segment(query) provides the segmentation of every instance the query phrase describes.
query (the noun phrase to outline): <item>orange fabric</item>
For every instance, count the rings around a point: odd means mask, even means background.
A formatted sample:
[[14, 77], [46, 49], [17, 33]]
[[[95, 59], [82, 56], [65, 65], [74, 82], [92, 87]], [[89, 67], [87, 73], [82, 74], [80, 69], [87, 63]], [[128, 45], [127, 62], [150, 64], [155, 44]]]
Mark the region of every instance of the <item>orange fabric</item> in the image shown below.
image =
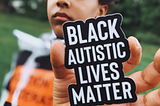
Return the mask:
[[[53, 86], [54, 76], [53, 71], [43, 69], [35, 68], [32, 73], [29, 79], [29, 81], [25, 88], [22, 90], [19, 96], [18, 101], [18, 105], [21, 106], [53, 106]], [[16, 88], [18, 82], [20, 78], [20, 72], [23, 66], [21, 65], [20, 65], [15, 68], [15, 69], [13, 77], [11, 79], [9, 86], [10, 89], [9, 94], [7, 101], [11, 103], [13, 94]]]

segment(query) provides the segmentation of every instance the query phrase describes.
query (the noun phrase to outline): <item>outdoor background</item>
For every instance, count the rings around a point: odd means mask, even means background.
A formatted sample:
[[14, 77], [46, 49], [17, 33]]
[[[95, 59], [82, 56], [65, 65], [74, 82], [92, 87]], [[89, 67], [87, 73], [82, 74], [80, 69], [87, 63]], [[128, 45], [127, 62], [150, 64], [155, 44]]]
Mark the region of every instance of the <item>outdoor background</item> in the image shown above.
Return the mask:
[[[6, 73], [10, 70], [10, 66], [12, 57], [12, 54], [18, 51], [17, 38], [13, 36], [12, 32], [14, 29], [18, 29], [25, 32], [35, 36], [38, 37], [43, 33], [46, 32], [50, 32], [51, 30], [47, 17], [46, 4], [47, 3], [42, 0], [0, 0], [0, 91], [1, 91], [3, 79], [5, 74]], [[123, 20], [122, 27], [127, 37], [131, 36], [135, 36], [140, 42], [142, 46], [142, 59], [140, 63], [140, 64], [127, 74], [125, 75], [128, 75], [136, 71], [142, 71], [149, 63], [153, 61], [155, 52], [159, 49], [160, 45], [160, 0], [120, 0], [122, 1], [117, 0], [117, 1], [111, 4], [109, 9], [108, 14], [111, 13], [118, 12], [122, 14], [124, 18]], [[159, 86], [154, 89], [160, 88], [160, 84]], [[144, 93], [146, 93], [150, 91], [150, 90], [146, 92]]]

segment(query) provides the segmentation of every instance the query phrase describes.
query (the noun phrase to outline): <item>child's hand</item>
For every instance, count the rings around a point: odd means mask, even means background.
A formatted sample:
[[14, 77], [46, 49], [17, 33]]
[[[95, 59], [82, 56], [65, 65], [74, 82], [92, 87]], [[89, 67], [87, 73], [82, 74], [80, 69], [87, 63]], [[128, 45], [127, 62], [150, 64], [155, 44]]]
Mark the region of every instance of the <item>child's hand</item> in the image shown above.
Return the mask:
[[60, 41], [54, 41], [56, 42], [52, 43], [51, 48], [51, 56], [50, 54], [51, 58], [50, 56], [53, 71], [54, 71], [55, 76], [54, 81], [53, 96], [53, 100], [54, 106], [68, 106], [70, 105], [68, 95], [68, 85], [72, 83], [76, 83], [75, 74], [74, 75], [74, 70], [69, 70], [65, 68], [64, 63], [65, 49], [65, 45]]
[[[74, 72], [74, 70], [69, 70], [64, 67], [64, 60], [65, 46], [62, 42], [58, 41], [54, 41], [56, 42], [52, 43], [51, 50], [51, 60], [52, 66], [55, 76], [54, 80], [53, 97], [54, 106], [68, 106], [70, 105], [68, 95], [68, 90], [67, 92], [68, 85], [72, 83], [76, 83]], [[136, 93], [140, 93], [153, 88], [157, 86], [160, 82], [160, 49], [159, 49], [156, 54], [153, 62], [146, 67], [142, 72], [136, 72], [129, 76], [131, 78], [135, 81], [136, 85]], [[131, 52], [131, 57], [127, 62], [123, 63], [124, 67], [124, 73], [126, 73], [132, 69], [137, 65], [139, 64], [141, 57], [141, 47], [137, 40], [133, 37], [129, 37], [128, 40]], [[125, 104], [119, 104], [116, 106], [160, 106], [160, 89], [158, 90], [153, 91], [146, 95], [140, 95], [136, 96], [138, 97], [137, 102], [133, 103]], [[117, 105], [112, 105], [115, 106]]]

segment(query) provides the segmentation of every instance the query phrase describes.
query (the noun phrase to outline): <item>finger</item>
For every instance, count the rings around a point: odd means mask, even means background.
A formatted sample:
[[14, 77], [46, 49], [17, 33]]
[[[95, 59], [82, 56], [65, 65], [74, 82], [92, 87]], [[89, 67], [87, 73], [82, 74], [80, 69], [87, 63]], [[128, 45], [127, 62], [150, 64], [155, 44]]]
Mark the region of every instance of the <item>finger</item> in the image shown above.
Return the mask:
[[137, 101], [133, 103], [127, 103], [129, 104], [125, 106], [146, 106], [148, 105], [145, 105], [144, 100], [144, 95], [138, 95], [137, 97]]
[[[160, 106], [160, 89], [156, 89], [158, 90], [155, 90], [145, 95], [138, 95], [137, 97], [137, 101], [133, 103], [119, 104], [113, 104], [112, 106]], [[103, 105], [105, 106], [109, 106], [111, 105]]]
[[106, 105], [102, 105], [105, 106], [153, 106], [151, 105], [145, 105], [144, 102], [144, 95], [138, 95], [137, 97], [137, 101], [133, 103], [128, 103], [120, 104]]
[[74, 71], [72, 70], [66, 69], [64, 65], [65, 51], [65, 46], [62, 42], [58, 41], [54, 41], [56, 42], [53, 42], [51, 46], [50, 59], [52, 67], [54, 74], [55, 77], [54, 78], [53, 96], [53, 102], [55, 106], [59, 106], [61, 104], [65, 105], [69, 105], [68, 90], [68, 85], [72, 83], [75, 83], [76, 82], [75, 77]]
[[[129, 103], [124, 103], [122, 104], [115, 104], [109, 105], [105, 104], [102, 106], [130, 106]], [[101, 106], [103, 105], [99, 105], [97, 106]]]
[[128, 38], [129, 47], [130, 47], [131, 56], [129, 60], [123, 63], [123, 66], [124, 68], [123, 67], [124, 73], [126, 73], [132, 69], [137, 65], [138, 65], [141, 59], [142, 49], [140, 44], [136, 38], [131, 36], [131, 37]]
[[155, 90], [149, 93], [144, 96], [144, 104], [147, 106], [160, 106], [160, 89], [156, 89], [158, 90]]
[[65, 46], [62, 42], [58, 41], [56, 41], [52, 43], [51, 48], [50, 59], [52, 67], [53, 70], [56, 78], [60, 79], [65, 77], [70, 73], [72, 73], [72, 71], [65, 68], [64, 63], [65, 50]]
[[[128, 103], [120, 104], [106, 105], [102, 105], [104, 106], [146, 106], [146, 105], [144, 105], [144, 95], [138, 95], [137, 97], [137, 101], [133, 103]], [[152, 105], [148, 105], [147, 106], [151, 106]]]
[[160, 48], [155, 55], [154, 62], [150, 63], [142, 72], [137, 72], [129, 76], [130, 77], [135, 81], [136, 87], [137, 88], [136, 91], [138, 93], [143, 92], [147, 90], [151, 89], [157, 86], [160, 82]]
[[145, 95], [138, 95], [138, 98], [136, 102], [135, 103], [131, 103], [127, 106], [160, 106], [160, 89], [156, 89], [158, 90], [155, 90]]

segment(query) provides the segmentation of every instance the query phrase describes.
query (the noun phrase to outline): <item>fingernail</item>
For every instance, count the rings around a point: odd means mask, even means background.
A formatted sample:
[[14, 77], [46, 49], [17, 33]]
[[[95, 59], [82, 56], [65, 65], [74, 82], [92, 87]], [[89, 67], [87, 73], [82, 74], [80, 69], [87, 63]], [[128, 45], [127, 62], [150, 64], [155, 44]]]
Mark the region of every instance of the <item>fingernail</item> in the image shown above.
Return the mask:
[[141, 48], [141, 46], [138, 40], [136, 38], [136, 46], [137, 48]]

